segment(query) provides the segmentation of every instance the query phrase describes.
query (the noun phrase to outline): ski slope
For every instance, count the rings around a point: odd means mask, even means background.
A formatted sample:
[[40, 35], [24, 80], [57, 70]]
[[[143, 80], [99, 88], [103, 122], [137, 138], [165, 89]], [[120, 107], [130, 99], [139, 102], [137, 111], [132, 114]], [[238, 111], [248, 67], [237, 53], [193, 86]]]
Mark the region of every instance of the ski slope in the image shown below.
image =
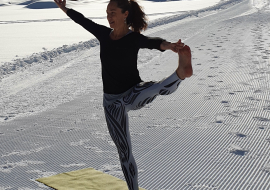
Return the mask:
[[[270, 10], [269, 1], [263, 0], [220, 1], [216, 6], [177, 15], [171, 15], [152, 22], [145, 35], [161, 37], [173, 42], [181, 38], [192, 50], [194, 73], [192, 77], [183, 81], [176, 92], [169, 96], [160, 96], [152, 103], [140, 110], [129, 112], [130, 120], [130, 129], [134, 155], [138, 166], [140, 187], [152, 190], [211, 190], [247, 190], [270, 190], [270, 88], [269, 84], [270, 74]], [[124, 179], [119, 162], [116, 149], [107, 130], [102, 105], [102, 85], [98, 41], [92, 40], [73, 45], [69, 45], [23, 58], [6, 65], [6, 71], [1, 66], [0, 98], [1, 111], [0, 120], [0, 189], [51, 189], [35, 181], [37, 178], [73, 170], [91, 167], [118, 177]], [[169, 51], [164, 52], [140, 50], [138, 64], [142, 80], [160, 80], [173, 72], [177, 66], [177, 55]]]

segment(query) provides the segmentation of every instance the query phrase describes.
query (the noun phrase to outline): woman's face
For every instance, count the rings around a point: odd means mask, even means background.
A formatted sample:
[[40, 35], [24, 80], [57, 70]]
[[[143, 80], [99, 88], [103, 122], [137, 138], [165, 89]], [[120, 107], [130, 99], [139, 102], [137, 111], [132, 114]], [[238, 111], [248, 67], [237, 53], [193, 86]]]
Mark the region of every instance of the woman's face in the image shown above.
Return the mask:
[[123, 14], [121, 9], [117, 7], [117, 3], [112, 1], [112, 2], [109, 3], [107, 7], [107, 19], [111, 28], [119, 28], [123, 27], [124, 24], [125, 26], [125, 20], [128, 15], [128, 11], [127, 11], [124, 13]]

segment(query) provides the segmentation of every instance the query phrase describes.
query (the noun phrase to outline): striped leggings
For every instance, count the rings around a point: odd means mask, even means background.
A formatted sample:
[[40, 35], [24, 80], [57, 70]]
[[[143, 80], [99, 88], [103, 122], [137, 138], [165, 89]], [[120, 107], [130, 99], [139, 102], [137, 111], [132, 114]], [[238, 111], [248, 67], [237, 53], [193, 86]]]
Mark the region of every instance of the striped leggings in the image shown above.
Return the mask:
[[129, 190], [138, 190], [138, 172], [136, 163], [132, 154], [131, 140], [130, 137], [129, 128], [128, 111], [133, 110], [139, 109], [143, 107], [147, 104], [152, 102], [158, 95], [168, 95], [172, 93], [177, 89], [179, 85], [182, 80], [177, 76], [176, 71], [173, 74], [166, 78], [160, 81], [156, 82], [151, 81], [149, 82], [142, 82], [136, 85], [124, 96], [110, 104], [104, 106], [104, 110], [107, 124], [110, 135], [116, 146], [119, 154], [119, 157], [123, 173], [125, 177]]

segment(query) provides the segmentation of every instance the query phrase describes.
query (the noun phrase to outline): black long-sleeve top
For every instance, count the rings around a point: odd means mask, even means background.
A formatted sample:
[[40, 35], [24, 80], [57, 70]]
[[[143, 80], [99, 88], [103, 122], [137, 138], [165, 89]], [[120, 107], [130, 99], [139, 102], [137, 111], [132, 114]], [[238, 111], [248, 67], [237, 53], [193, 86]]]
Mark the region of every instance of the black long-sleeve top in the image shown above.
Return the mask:
[[102, 67], [102, 71], [103, 89], [104, 93], [111, 94], [121, 94], [142, 81], [139, 75], [139, 72], [137, 68], [137, 62], [138, 52], [140, 48], [157, 49], [161, 51], [160, 45], [164, 40], [160, 38], [156, 38], [148, 37], [136, 32], [132, 32], [118, 40], [113, 40], [110, 38], [110, 34], [113, 29], [107, 27], [96, 23], [91, 20], [86, 18], [80, 13], [72, 9], [68, 9], [67, 14], [72, 20], [79, 24], [95, 36], [99, 40], [100, 44], [100, 56]]

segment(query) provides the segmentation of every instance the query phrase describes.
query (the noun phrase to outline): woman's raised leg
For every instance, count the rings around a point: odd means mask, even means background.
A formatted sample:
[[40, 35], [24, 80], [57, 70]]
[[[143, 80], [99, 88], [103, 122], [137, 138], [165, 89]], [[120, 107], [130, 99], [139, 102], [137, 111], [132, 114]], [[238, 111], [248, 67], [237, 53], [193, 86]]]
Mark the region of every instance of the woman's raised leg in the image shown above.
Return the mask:
[[190, 77], [193, 73], [191, 62], [191, 52], [189, 46], [184, 46], [184, 48], [178, 51], [179, 58], [179, 62], [178, 67], [175, 72], [168, 77], [163, 79], [164, 80], [158, 81], [142, 82], [133, 87], [133, 88], [129, 94], [124, 97], [123, 98], [123, 102], [125, 103], [127, 111], [139, 109], [143, 107], [147, 104], [152, 102], [158, 95], [168, 95], [176, 91], [178, 87], [182, 80], [183, 80], [187, 77]]
[[174, 92], [178, 87], [182, 80], [177, 76], [176, 72], [173, 73], [173, 74], [166, 78], [160, 81], [158, 81], [142, 82], [133, 87], [132, 91], [127, 95], [123, 97], [123, 101], [126, 105], [127, 111], [131, 110], [135, 110], [139, 109], [143, 107], [147, 104], [152, 102], [158, 95], [168, 95]]

